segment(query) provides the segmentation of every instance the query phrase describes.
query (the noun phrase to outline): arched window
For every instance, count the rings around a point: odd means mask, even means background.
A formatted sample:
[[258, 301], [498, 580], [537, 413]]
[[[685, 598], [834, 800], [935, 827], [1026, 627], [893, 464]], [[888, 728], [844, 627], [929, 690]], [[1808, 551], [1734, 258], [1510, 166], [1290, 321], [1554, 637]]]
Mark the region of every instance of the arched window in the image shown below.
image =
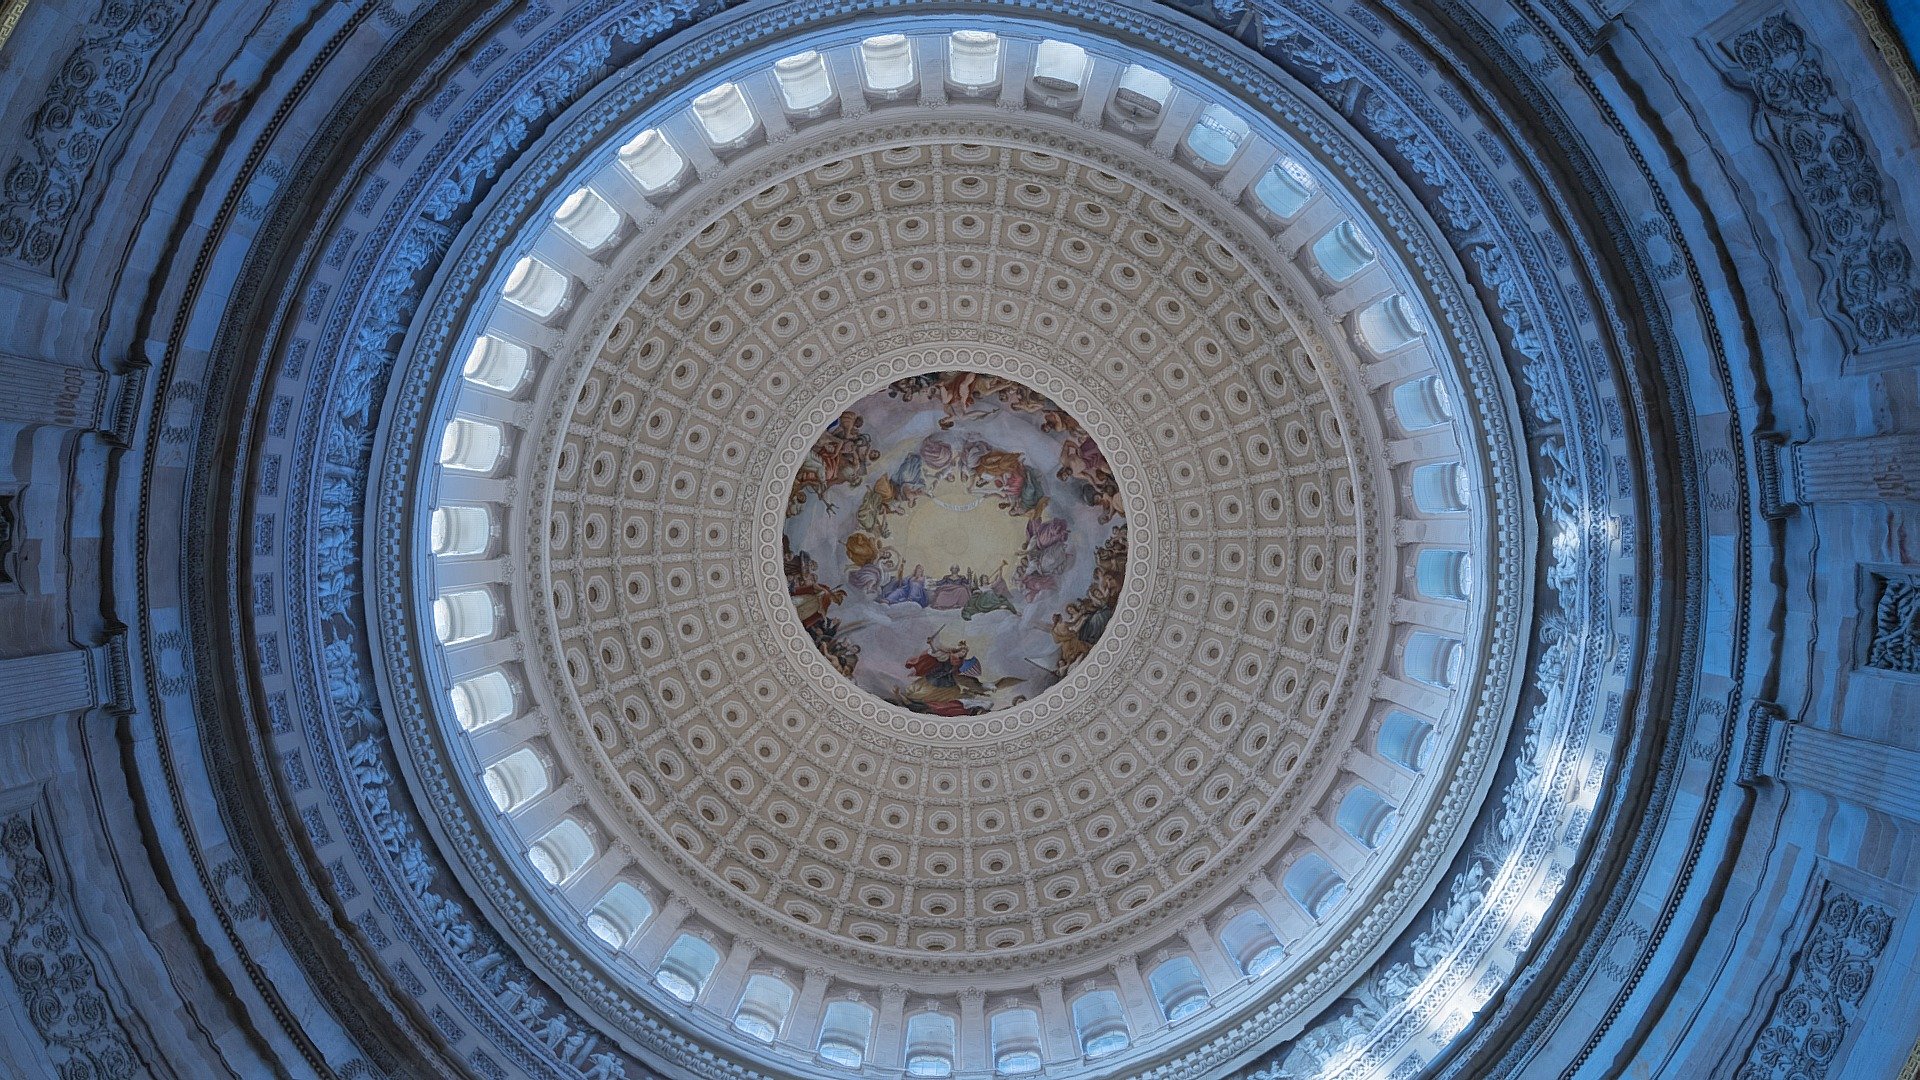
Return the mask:
[[1077, 94], [1082, 90], [1090, 63], [1086, 50], [1077, 44], [1046, 38], [1037, 48], [1031, 81], [1044, 92], [1063, 95]]
[[1312, 252], [1317, 263], [1331, 281], [1338, 284], [1350, 279], [1375, 260], [1375, 253], [1353, 221], [1347, 220], [1340, 223], [1319, 238], [1312, 246]]
[[1442, 599], [1466, 600], [1470, 594], [1471, 554], [1460, 550], [1428, 548], [1420, 551], [1416, 559], [1416, 585], [1425, 596]]
[[490, 516], [486, 507], [453, 505], [437, 507], [432, 511], [430, 527], [432, 551], [437, 555], [455, 557], [479, 555], [487, 549], [490, 538]]
[[456, 683], [450, 688], [449, 697], [457, 721], [463, 729], [469, 731], [507, 718], [514, 712], [515, 698], [511, 682], [503, 672], [495, 670], [482, 673]]
[[503, 812], [512, 812], [545, 792], [549, 785], [548, 770], [536, 752], [531, 747], [522, 747], [486, 768], [483, 774], [484, 786], [498, 809]]
[[1397, 811], [1378, 793], [1363, 785], [1352, 788], [1343, 798], [1336, 812], [1336, 824], [1352, 838], [1369, 848], [1374, 848], [1390, 833], [1397, 822]]
[[492, 598], [485, 589], [472, 589], [438, 596], [433, 603], [433, 619], [436, 635], [443, 645], [452, 646], [463, 644], [492, 636], [495, 630], [495, 616]]
[[1209, 104], [1198, 116], [1186, 136], [1186, 146], [1199, 161], [1214, 167], [1225, 167], [1235, 156], [1250, 134], [1250, 127], [1244, 119], [1230, 110], [1216, 104]]
[[824, 57], [818, 51], [808, 50], [777, 60], [773, 66], [774, 75], [786, 107], [794, 111], [810, 111], [824, 104], [834, 96], [834, 89]]
[[719, 962], [719, 954], [713, 946], [699, 936], [689, 933], [681, 933], [663, 956], [655, 972], [654, 983], [683, 1002], [692, 1002], [699, 995]]
[[693, 100], [692, 109], [695, 118], [709, 142], [716, 147], [731, 146], [752, 133], [759, 123], [740, 86], [728, 81], [698, 96]]
[[520, 386], [530, 366], [530, 353], [525, 347], [489, 334], [477, 336], [462, 371], [468, 381], [502, 392], [511, 392]]
[[1408, 677], [1442, 689], [1451, 689], [1460, 683], [1464, 661], [1464, 648], [1458, 640], [1420, 629], [1409, 634], [1403, 655], [1403, 671]]
[[1027, 1008], [1010, 1008], [995, 1013], [990, 1019], [989, 1027], [994, 1068], [1000, 1073], [1012, 1075], [1038, 1071], [1042, 1064], [1040, 1025], [1037, 1011]]
[[1200, 1011], [1209, 1003], [1209, 996], [1202, 976], [1194, 961], [1185, 954], [1169, 958], [1154, 968], [1148, 979], [1149, 985], [1167, 1020], [1173, 1022]]
[[1345, 894], [1346, 884], [1322, 855], [1309, 853], [1296, 860], [1283, 875], [1283, 886], [1296, 903], [1312, 917], [1318, 919], [1331, 909]]
[[1393, 394], [1394, 408], [1402, 427], [1411, 432], [1447, 423], [1452, 417], [1451, 400], [1443, 382], [1437, 375], [1428, 375], [1405, 382], [1396, 387]]
[[593, 841], [583, 826], [571, 818], [561, 822], [533, 844], [529, 851], [529, 859], [543, 878], [553, 885], [558, 885], [569, 879], [590, 861], [595, 853]]
[[616, 949], [624, 948], [646, 923], [653, 913], [653, 904], [642, 891], [627, 881], [614, 884], [589, 913], [586, 922], [589, 931], [610, 947]]
[[1316, 185], [1306, 167], [1290, 158], [1282, 158], [1256, 181], [1251, 191], [1260, 205], [1282, 220], [1293, 218], [1305, 207], [1315, 193]]
[[950, 1017], [936, 1012], [922, 1012], [912, 1016], [906, 1024], [906, 1070], [908, 1075], [918, 1077], [945, 1077], [953, 1075], [955, 1060], [956, 1030], [955, 1021]]
[[873, 1020], [873, 1010], [862, 1004], [850, 1001], [836, 1001], [829, 1004], [825, 1011], [818, 1043], [818, 1051], [822, 1059], [849, 1069], [859, 1069], [864, 1061]]
[[1424, 513], [1434, 514], [1464, 512], [1471, 504], [1472, 485], [1470, 476], [1460, 462], [1438, 462], [1422, 465], [1414, 469], [1411, 476], [1413, 500], [1417, 509]]
[[1400, 711], [1393, 711], [1382, 719], [1376, 741], [1376, 747], [1381, 756], [1417, 773], [1423, 767], [1433, 726], [1426, 721]]
[[866, 88], [877, 93], [892, 93], [909, 87], [915, 80], [915, 67], [911, 41], [903, 34], [894, 33], [868, 37], [861, 42], [859, 52]]
[[762, 1042], [772, 1042], [778, 1035], [793, 1001], [794, 990], [787, 982], [775, 976], [766, 974], [753, 974], [748, 979], [733, 1020], [733, 1028]]
[[617, 151], [617, 158], [646, 196], [656, 195], [672, 187], [682, 176], [686, 168], [685, 159], [658, 129], [648, 129]]
[[1244, 911], [1227, 922], [1222, 928], [1219, 935], [1222, 946], [1243, 973], [1249, 976], [1257, 976], [1272, 968], [1284, 955], [1284, 947], [1279, 941], [1270, 924], [1258, 912]]
[[441, 441], [440, 462], [444, 468], [473, 473], [490, 473], [498, 466], [504, 449], [505, 431], [499, 424], [489, 421], [457, 417], [448, 422]]
[[1172, 93], [1173, 88], [1171, 80], [1162, 74], [1137, 64], [1131, 64], [1123, 72], [1113, 95], [1112, 106], [1123, 118], [1139, 123], [1155, 121], [1160, 115]]
[[543, 260], [530, 255], [521, 258], [510, 272], [501, 296], [504, 300], [541, 319], [549, 318], [563, 306], [567, 299], [570, 283], [566, 275]]
[[618, 231], [621, 220], [619, 212], [605, 199], [590, 188], [582, 187], [571, 194], [561, 204], [554, 216], [554, 224], [589, 252], [599, 249]]
[[1082, 1052], [1088, 1057], [1098, 1057], [1124, 1049], [1129, 1045], [1129, 1036], [1123, 1006], [1117, 994], [1112, 990], [1103, 989], [1086, 992], [1073, 1000], [1072, 1017]]
[[948, 78], [955, 86], [964, 90], [978, 92], [998, 84], [1001, 48], [1000, 39], [992, 32], [977, 30], [961, 30], [950, 33], [948, 40]]
[[1357, 318], [1358, 331], [1363, 344], [1376, 355], [1384, 355], [1412, 342], [1424, 334], [1411, 303], [1402, 295], [1395, 292], [1361, 310]]

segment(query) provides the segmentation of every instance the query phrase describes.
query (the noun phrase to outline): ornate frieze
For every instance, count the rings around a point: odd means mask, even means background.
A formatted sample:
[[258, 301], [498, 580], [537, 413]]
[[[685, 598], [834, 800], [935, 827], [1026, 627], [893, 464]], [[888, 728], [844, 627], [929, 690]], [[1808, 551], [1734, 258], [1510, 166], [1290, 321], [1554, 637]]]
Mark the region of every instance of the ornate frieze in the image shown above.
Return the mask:
[[1861, 1014], [1861, 1007], [1875, 974], [1875, 967], [1892, 934], [1893, 918], [1887, 909], [1853, 895], [1835, 883], [1827, 882], [1822, 887], [1818, 911], [1793, 959], [1791, 973], [1770, 1006], [1765, 1023], [1734, 1076], [1738, 1080], [1817, 1080], [1846, 1074], [1834, 1071], [1841, 1046]]
[[1892, 210], [1891, 183], [1878, 167], [1875, 154], [1804, 30], [1785, 14], [1776, 14], [1723, 42], [1728, 79], [1754, 99], [1756, 137], [1775, 153], [1811, 242], [1810, 254], [1825, 274], [1825, 301], [1856, 351], [1920, 338], [1920, 284], [1914, 276], [1911, 253]]
[[116, 1020], [117, 1011], [79, 937], [73, 899], [56, 874], [32, 810], [21, 807], [0, 820], [0, 944], [6, 968], [25, 1007], [19, 1014], [28, 1017], [63, 1076], [105, 1080], [143, 1075], [145, 1071], [124, 1029]]
[[1866, 576], [1866, 594], [1869, 598], [1869, 610], [1865, 613], [1870, 620], [1865, 661], [1867, 667], [1909, 674], [1920, 674], [1920, 574], [1892, 574], [1870, 573]]
[[184, 0], [104, 0], [80, 40], [59, 67], [45, 97], [28, 122], [21, 145], [0, 183], [0, 254], [42, 268], [53, 259], [67, 224], [81, 205], [83, 187], [111, 134], [127, 118], [133, 94], [188, 7]]

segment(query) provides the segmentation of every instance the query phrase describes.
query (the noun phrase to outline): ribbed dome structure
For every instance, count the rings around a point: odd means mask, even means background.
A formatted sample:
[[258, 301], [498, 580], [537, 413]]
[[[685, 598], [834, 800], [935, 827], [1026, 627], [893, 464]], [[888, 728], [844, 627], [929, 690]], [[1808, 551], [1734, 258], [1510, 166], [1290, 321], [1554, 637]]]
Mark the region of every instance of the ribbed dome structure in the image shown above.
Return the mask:
[[1094, 1078], [1841, 1077], [1913, 1074], [1920, 1008], [1911, 841], [1920, 809], [1914, 379], [1920, 348], [1916, 80], [1893, 12], [1865, 0], [1763, 5], [1652, 0], [1294, 3], [459, 0], [332, 5], [30, 0], [0, 4], [0, 291], [0, 972], [0, 1074], [61, 1077]]

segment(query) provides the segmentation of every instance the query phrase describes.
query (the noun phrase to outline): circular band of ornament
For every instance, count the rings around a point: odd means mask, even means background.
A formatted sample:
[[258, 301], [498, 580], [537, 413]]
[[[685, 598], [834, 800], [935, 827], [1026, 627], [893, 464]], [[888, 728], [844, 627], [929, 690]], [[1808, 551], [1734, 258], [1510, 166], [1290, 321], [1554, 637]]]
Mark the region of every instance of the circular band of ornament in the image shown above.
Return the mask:
[[[839, 709], [897, 735], [949, 743], [1012, 736], [1069, 713], [1099, 686], [1133, 642], [1153, 633], [1145, 597], [1151, 590], [1154, 563], [1171, 563], [1170, 550], [1155, 554], [1158, 535], [1149, 476], [1114, 412], [1049, 366], [999, 350], [959, 345], [918, 348], [865, 363], [832, 383], [771, 445], [777, 446], [760, 494], [756, 567], [765, 589], [767, 619], [777, 628], [783, 650], [813, 686]], [[1118, 575], [1123, 584], [1110, 600], [1106, 628], [1081, 655], [1042, 687], [1049, 692], [978, 715], [933, 712], [925, 700], [884, 702], [872, 686], [850, 678], [825, 655], [818, 629], [811, 628], [792, 599], [791, 553], [783, 543], [797, 517], [812, 525], [822, 515], [795, 505], [796, 478], [816, 456], [813, 434], [831, 426], [846, 412], [908, 379], [963, 369], [1028, 389], [1061, 411], [1073, 428], [1093, 440], [1113, 480], [1112, 504], [1081, 515], [1089, 529], [1116, 520], [1126, 529]], [[1005, 586], [1020, 603], [1038, 602], [1050, 592], [1066, 592], [1017, 577]], [[913, 565], [907, 564], [884, 584], [908, 594], [913, 590]], [[954, 605], [962, 623], [1007, 612], [967, 612], [965, 601]], [[861, 610], [900, 609], [880, 593]], [[958, 626], [943, 639], [924, 643], [951, 652]], [[920, 586], [929, 603], [921, 606], [935, 612], [934, 582]], [[961, 568], [950, 562], [949, 568], [975, 570], [988, 578], [1001, 567]], [[1090, 586], [1094, 566], [1079, 566]], [[851, 517], [860, 511], [849, 506], [839, 512]], [[899, 688], [912, 696], [911, 681]], [[1081, 558], [1094, 560], [1091, 548]], [[1007, 573], [1019, 567], [1010, 559]], [[1066, 522], [1057, 512], [1050, 520]]]
[[[1380, 436], [1345, 338], [1302, 299], [1302, 282], [1240, 221], [1181, 184], [1147, 188], [1124, 163], [1039, 131], [1027, 139], [958, 124], [951, 141], [838, 143], [770, 161], [765, 179], [716, 190], [648, 249], [615, 256], [606, 296], [574, 309], [581, 326], [537, 444], [554, 466], [538, 470], [528, 535], [549, 588], [528, 598], [533, 624], [556, 632], [555, 684], [569, 696], [556, 757], [587, 786], [595, 826], [632, 845], [644, 874], [670, 892], [697, 895], [718, 933], [753, 931], [792, 963], [822, 952], [872, 971], [1015, 972], [1113, 947], [1233, 885], [1249, 861], [1277, 859], [1339, 751], [1367, 720], [1363, 676], [1386, 645], [1378, 548]], [[931, 717], [877, 702], [827, 664], [795, 612], [779, 544], [794, 478], [825, 427], [850, 405], [902, 378], [953, 368], [1002, 374], [1047, 395], [1094, 434], [1115, 472], [1133, 541], [1122, 603], [1138, 602], [1138, 618], [1115, 623], [1063, 685], [1017, 707], [975, 717]], [[1005, 720], [1070, 697], [1078, 705], [1008, 733]], [[875, 724], [828, 701], [829, 688], [875, 710]]]

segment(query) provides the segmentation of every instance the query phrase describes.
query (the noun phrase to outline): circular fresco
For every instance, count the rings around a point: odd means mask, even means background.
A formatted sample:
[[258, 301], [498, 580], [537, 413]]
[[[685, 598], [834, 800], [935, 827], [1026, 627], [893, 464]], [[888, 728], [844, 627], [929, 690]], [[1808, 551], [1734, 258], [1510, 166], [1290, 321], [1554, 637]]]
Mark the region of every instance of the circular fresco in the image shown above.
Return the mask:
[[1102, 451], [1080, 422], [1036, 390], [1000, 376], [957, 369], [902, 378], [845, 409], [817, 439], [794, 478], [786, 513], [783, 550], [788, 589], [804, 629], [831, 665], [869, 694], [915, 712], [947, 716], [978, 714], [1019, 704], [1053, 686], [1091, 651], [1111, 619], [1125, 579], [1129, 535], [1118, 486]]

